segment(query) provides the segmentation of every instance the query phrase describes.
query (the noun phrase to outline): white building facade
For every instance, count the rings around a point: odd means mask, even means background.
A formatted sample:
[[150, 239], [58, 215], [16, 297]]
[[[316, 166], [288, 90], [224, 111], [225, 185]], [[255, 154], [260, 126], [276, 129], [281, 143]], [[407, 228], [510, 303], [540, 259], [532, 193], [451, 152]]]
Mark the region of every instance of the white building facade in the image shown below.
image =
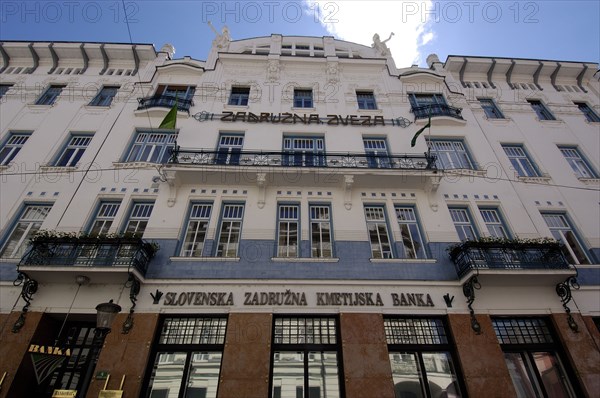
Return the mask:
[[[272, 36], [233, 41], [218, 36], [206, 61], [175, 57], [172, 45], [156, 50], [150, 44], [1, 42], [0, 95], [0, 310], [2, 357], [0, 396], [51, 396], [55, 392], [93, 397], [102, 389], [123, 390], [123, 397], [293, 397], [592, 396], [600, 387], [600, 226], [600, 112], [598, 63], [449, 55], [444, 63], [431, 54], [427, 67], [398, 68], [382, 42], [368, 47], [327, 37]], [[122, 308], [109, 333], [94, 326], [96, 305], [112, 300]], [[173, 105], [178, 108], [175, 128], [158, 128]], [[40, 366], [41, 353], [56, 366]], [[410, 146], [416, 131], [429, 126]]]

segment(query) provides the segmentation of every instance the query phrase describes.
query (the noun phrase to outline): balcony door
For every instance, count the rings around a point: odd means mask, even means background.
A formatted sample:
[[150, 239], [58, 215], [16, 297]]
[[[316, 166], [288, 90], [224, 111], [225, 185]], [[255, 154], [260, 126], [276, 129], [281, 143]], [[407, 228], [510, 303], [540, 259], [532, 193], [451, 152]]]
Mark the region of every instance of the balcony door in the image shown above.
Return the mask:
[[324, 139], [319, 137], [285, 137], [283, 144], [285, 154], [283, 158], [283, 166], [308, 167], [325, 167], [325, 160]]

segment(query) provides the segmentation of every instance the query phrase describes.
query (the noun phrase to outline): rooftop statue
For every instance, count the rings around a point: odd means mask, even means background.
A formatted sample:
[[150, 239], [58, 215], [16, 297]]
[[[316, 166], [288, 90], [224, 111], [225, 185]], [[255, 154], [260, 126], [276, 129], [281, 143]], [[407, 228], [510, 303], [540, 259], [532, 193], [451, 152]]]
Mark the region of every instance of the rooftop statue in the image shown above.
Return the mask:
[[373, 37], [373, 43], [371, 47], [372, 47], [377, 50], [378, 53], [386, 57], [391, 55], [390, 51], [385, 43], [389, 41], [394, 35], [393, 31], [388, 38], [387, 40], [381, 41], [379, 34], [376, 33]]
[[227, 51], [231, 40], [228, 27], [226, 25], [222, 27], [222, 32], [220, 33], [217, 31], [210, 21], [207, 22], [209, 26], [216, 36], [212, 43], [213, 46], [217, 47], [217, 49]]

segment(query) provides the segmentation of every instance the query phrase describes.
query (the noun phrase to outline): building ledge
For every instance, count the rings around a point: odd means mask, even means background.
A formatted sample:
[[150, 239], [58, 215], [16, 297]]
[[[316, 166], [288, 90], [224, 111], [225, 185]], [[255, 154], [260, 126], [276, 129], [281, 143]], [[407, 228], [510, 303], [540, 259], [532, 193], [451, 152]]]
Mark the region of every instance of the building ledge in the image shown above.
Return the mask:
[[400, 258], [384, 259], [372, 258], [368, 260], [372, 263], [429, 263], [434, 264], [432, 263], [437, 263], [437, 259], [416, 259]]
[[542, 183], [545, 184], [549, 184], [551, 181], [551, 177], [547, 176], [519, 176], [517, 177], [518, 181], [526, 183], [534, 183], [538, 184]]
[[335, 263], [339, 262], [339, 258], [322, 258], [290, 257], [272, 257], [270, 261], [277, 262], [287, 262], [291, 263], [295, 262], [318, 263]]
[[598, 186], [600, 185], [600, 178], [585, 178], [581, 177], [583, 178], [578, 178], [578, 180], [587, 185], [591, 185]]
[[241, 257], [183, 257], [177, 256], [175, 257], [170, 257], [171, 262], [239, 262]]

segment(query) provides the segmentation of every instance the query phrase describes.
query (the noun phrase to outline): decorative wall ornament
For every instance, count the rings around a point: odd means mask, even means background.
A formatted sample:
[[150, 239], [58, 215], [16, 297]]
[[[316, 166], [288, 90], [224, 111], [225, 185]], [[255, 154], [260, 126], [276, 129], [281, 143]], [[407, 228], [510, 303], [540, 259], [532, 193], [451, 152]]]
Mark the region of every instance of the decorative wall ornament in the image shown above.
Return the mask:
[[22, 285], [22, 289], [20, 295], [26, 303], [22, 310], [21, 314], [13, 326], [12, 331], [14, 333], [18, 333], [25, 324], [25, 316], [27, 312], [34, 294], [38, 291], [38, 282], [30, 278], [26, 273], [19, 271], [16, 280], [12, 282], [14, 286], [18, 286]]
[[567, 314], [567, 321], [569, 326], [574, 332], [578, 332], [578, 326], [571, 314], [570, 307], [569, 309], [568, 304], [572, 299], [571, 288], [578, 290], [580, 287], [577, 280], [576, 276], [571, 276], [563, 282], [558, 283], [556, 286], [556, 292], [560, 298], [564, 309]]
[[481, 286], [478, 280], [476, 275], [473, 275], [463, 286], [463, 293], [467, 299], [467, 305], [469, 309], [471, 320], [471, 326], [476, 334], [481, 334], [481, 327], [475, 316], [474, 309], [473, 311], [472, 305], [475, 299], [475, 290], [481, 289]]
[[280, 69], [281, 69], [280, 65], [278, 60], [270, 60], [268, 61], [267, 70], [267, 80], [270, 82], [275, 82], [279, 80]]

